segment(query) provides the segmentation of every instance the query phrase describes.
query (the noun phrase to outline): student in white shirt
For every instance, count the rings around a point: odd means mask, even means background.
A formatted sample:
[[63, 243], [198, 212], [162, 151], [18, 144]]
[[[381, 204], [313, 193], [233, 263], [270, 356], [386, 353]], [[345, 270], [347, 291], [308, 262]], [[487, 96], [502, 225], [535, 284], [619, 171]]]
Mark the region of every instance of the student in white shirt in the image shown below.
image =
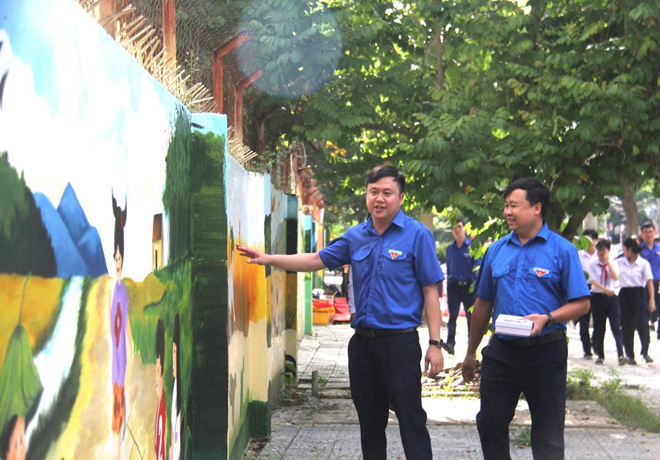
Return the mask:
[[[593, 310], [591, 308], [590, 311], [578, 318], [580, 333], [580, 339], [583, 347], [584, 359], [592, 359], [592, 346], [595, 336], [590, 337], [589, 330]], [[596, 230], [592, 229], [585, 229], [582, 234], [592, 242], [586, 250], [579, 250], [578, 253], [583, 271], [588, 273], [589, 264], [598, 258], [596, 252], [595, 245], [598, 240], [598, 234]]]
[[[650, 337], [648, 325], [650, 312], [655, 311], [655, 303], [653, 285], [653, 279], [650, 264], [639, 255], [642, 249], [634, 238], [627, 238], [623, 244], [623, 257], [618, 259], [620, 291], [619, 298], [622, 317], [622, 331], [625, 351], [630, 364], [636, 365], [634, 357], [634, 331], [637, 330], [642, 345], [641, 354], [646, 363], [653, 363], [652, 358], [648, 354]], [[649, 294], [649, 302], [646, 301], [645, 288]]]
[[605, 356], [604, 351], [604, 341], [607, 319], [609, 318], [610, 326], [616, 345], [619, 365], [624, 365], [628, 363], [628, 359], [624, 356], [623, 347], [623, 340], [621, 328], [621, 315], [618, 297], [614, 290], [618, 275], [610, 258], [610, 241], [602, 238], [596, 245], [597, 258], [590, 261], [587, 269], [592, 293], [591, 302], [591, 308], [594, 324], [594, 346], [597, 356], [596, 364], [603, 364]]

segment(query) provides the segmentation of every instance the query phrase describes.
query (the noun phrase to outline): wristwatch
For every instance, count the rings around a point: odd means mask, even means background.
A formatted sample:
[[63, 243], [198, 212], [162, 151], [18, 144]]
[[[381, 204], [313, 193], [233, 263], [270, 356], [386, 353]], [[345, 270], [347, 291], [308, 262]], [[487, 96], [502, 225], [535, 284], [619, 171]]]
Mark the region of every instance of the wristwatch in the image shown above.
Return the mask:
[[435, 346], [440, 349], [442, 349], [442, 341], [440, 340], [431, 340], [433, 339], [429, 340], [429, 345]]
[[555, 324], [555, 320], [550, 312], [545, 315], [548, 317], [548, 320], [545, 326], [546, 327], [550, 327], [554, 325]]

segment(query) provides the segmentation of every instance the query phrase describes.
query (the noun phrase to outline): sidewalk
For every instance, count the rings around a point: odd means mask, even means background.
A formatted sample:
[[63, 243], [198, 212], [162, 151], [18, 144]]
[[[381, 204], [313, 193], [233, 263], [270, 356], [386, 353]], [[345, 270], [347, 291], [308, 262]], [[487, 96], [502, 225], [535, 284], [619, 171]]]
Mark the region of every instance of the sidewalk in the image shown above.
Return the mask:
[[[313, 334], [304, 338], [299, 345], [298, 363], [300, 399], [285, 401], [273, 411], [271, 439], [257, 458], [272, 460], [358, 460], [362, 458], [357, 417], [350, 398], [347, 364], [347, 345], [353, 330], [347, 325], [315, 326]], [[616, 422], [597, 404], [591, 401], [567, 401], [566, 427], [565, 431], [566, 459], [618, 459], [644, 460], [660, 459], [660, 435], [627, 429]], [[474, 419], [479, 409], [479, 401], [465, 398], [424, 398], [423, 403], [428, 415], [428, 422], [435, 458], [468, 459], [483, 459]], [[636, 395], [641, 397], [660, 413], [660, 370], [656, 365], [616, 366], [616, 354], [613, 344], [606, 343], [606, 362], [604, 366], [596, 366], [593, 361], [583, 360], [578, 330], [569, 328], [569, 371], [576, 369], [591, 369], [595, 374], [594, 381], [611, 379], [617, 373], [623, 384], [637, 386]], [[392, 412], [387, 430], [388, 442], [388, 459], [404, 459], [396, 418]], [[465, 318], [461, 317], [457, 329], [456, 355], [448, 356], [445, 352], [445, 367], [453, 366], [463, 359], [467, 343]], [[529, 427], [529, 415], [525, 402], [520, 402], [511, 431], [512, 441], [523, 436], [525, 426]], [[320, 379], [324, 384], [318, 398], [311, 396], [312, 371], [318, 371]], [[531, 447], [512, 448], [512, 459], [532, 459]], [[653, 340], [650, 353], [660, 363], [660, 345]], [[420, 341], [425, 352], [428, 338], [426, 329], [420, 328]]]

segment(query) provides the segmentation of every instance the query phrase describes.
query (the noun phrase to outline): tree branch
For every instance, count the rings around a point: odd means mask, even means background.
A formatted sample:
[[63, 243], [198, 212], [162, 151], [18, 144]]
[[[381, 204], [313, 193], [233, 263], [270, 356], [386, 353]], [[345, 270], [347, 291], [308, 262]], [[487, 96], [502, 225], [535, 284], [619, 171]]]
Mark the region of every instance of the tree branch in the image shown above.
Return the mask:
[[422, 137], [418, 135], [407, 129], [389, 125], [383, 125], [375, 123], [367, 123], [360, 125], [361, 128], [366, 129], [394, 132], [408, 137], [414, 140], [418, 140]]

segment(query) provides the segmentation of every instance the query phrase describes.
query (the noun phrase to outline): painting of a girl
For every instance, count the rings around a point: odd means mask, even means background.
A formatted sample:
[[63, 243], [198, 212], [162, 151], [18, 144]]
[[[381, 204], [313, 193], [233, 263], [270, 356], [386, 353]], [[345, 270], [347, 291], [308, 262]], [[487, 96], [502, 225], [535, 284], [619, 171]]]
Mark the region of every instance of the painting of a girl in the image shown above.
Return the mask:
[[122, 279], [122, 273], [124, 258], [124, 228], [126, 223], [127, 211], [126, 203], [122, 212], [113, 195], [112, 203], [115, 220], [114, 245], [113, 245], [116, 274], [110, 309], [111, 341], [112, 355], [112, 392], [113, 396], [112, 413], [112, 431], [117, 440], [117, 455], [121, 460], [121, 443], [126, 423], [125, 379], [127, 364], [127, 347], [132, 347], [128, 317], [129, 304], [127, 291]]

